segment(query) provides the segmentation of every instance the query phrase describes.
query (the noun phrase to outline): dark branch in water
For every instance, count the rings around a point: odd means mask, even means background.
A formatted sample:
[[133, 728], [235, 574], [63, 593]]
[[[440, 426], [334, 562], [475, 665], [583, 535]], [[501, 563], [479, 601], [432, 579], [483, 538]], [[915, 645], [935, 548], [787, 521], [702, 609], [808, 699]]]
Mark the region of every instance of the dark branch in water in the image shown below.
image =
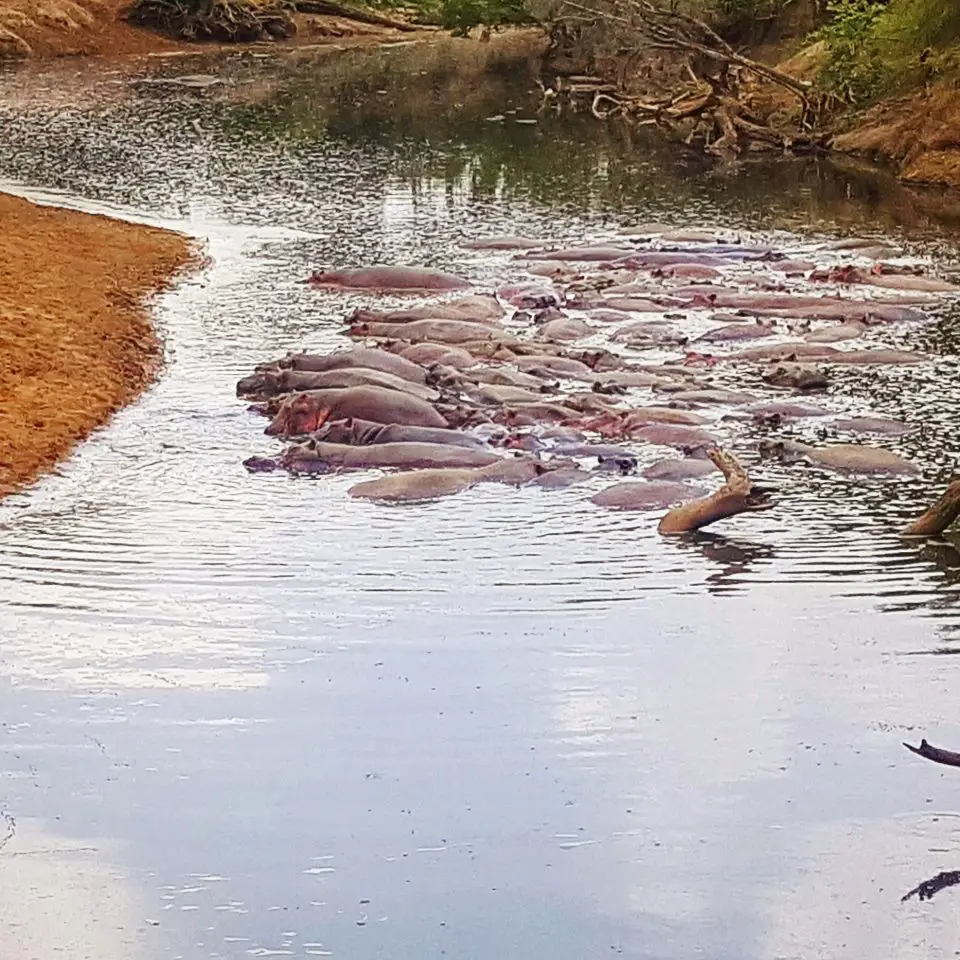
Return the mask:
[[933, 746], [928, 743], [926, 739], [922, 739], [919, 746], [914, 746], [905, 742], [903, 745], [912, 752], [918, 755], [934, 762], [946, 765], [960, 767], [960, 753], [942, 749]]
[[937, 502], [921, 517], [906, 528], [902, 533], [906, 536], [932, 537], [941, 534], [955, 522], [960, 515], [960, 480], [955, 480], [950, 484], [945, 492]]
[[960, 884], [960, 871], [951, 871], [949, 872], [942, 872], [931, 878], [922, 882], [902, 897], [900, 902], [905, 902], [917, 894], [920, 901], [931, 900], [939, 891]]

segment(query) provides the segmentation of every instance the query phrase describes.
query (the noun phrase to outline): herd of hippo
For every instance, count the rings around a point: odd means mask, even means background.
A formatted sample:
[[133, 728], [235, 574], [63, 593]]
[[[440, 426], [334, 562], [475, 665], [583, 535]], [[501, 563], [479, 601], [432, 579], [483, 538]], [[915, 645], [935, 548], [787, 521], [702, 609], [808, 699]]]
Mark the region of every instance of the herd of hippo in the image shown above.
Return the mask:
[[[605, 245], [550, 249], [532, 239], [501, 237], [471, 242], [473, 249], [506, 251], [512, 280], [487, 294], [460, 277], [426, 268], [376, 267], [317, 271], [308, 282], [327, 291], [416, 296], [418, 305], [397, 309], [355, 309], [346, 322], [352, 347], [327, 354], [293, 353], [260, 367], [237, 384], [237, 394], [271, 419], [266, 434], [291, 442], [276, 458], [250, 458], [247, 469], [320, 474], [347, 471], [378, 471], [348, 489], [351, 497], [382, 501], [418, 501], [447, 496], [487, 483], [555, 488], [585, 483], [599, 509], [669, 510], [660, 522], [661, 534], [683, 533], [732, 515], [773, 507], [772, 490], [755, 485], [726, 446], [737, 443], [742, 427], [761, 425], [774, 431], [758, 445], [761, 455], [810, 462], [824, 469], [852, 473], [902, 475], [918, 473], [916, 465], [875, 441], [908, 433], [913, 425], [876, 415], [839, 416], [816, 401], [841, 365], [885, 366], [928, 363], [926, 355], [883, 346], [876, 334], [894, 325], [921, 322], [960, 289], [874, 241], [823, 242], [803, 259], [791, 252], [695, 230], [673, 230], [653, 226]], [[776, 437], [776, 427], [813, 420], [854, 441], [811, 446]], [[939, 532], [960, 513], [960, 496], [947, 493], [935, 520], [916, 532]], [[711, 494], [704, 487], [716, 473], [724, 482]]]

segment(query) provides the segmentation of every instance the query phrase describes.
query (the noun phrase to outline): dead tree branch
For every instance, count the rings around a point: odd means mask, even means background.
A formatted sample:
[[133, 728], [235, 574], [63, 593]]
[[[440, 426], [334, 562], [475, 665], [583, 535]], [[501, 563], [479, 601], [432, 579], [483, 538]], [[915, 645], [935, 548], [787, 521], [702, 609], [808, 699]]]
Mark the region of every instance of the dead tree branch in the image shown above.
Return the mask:
[[679, 535], [699, 529], [720, 520], [746, 512], [764, 511], [772, 507], [769, 490], [753, 484], [744, 468], [730, 452], [712, 448], [707, 454], [723, 473], [726, 482], [711, 495], [683, 504], [670, 510], [659, 523], [658, 532], [663, 535]]
[[910, 751], [924, 758], [940, 764], [951, 766], [960, 767], [960, 753], [935, 747], [929, 744], [926, 739], [922, 739], [919, 746], [914, 746], [905, 742], [902, 744]]
[[955, 480], [950, 484], [945, 492], [938, 501], [917, 520], [902, 531], [904, 536], [932, 537], [940, 535], [952, 525], [960, 516], [960, 480]]

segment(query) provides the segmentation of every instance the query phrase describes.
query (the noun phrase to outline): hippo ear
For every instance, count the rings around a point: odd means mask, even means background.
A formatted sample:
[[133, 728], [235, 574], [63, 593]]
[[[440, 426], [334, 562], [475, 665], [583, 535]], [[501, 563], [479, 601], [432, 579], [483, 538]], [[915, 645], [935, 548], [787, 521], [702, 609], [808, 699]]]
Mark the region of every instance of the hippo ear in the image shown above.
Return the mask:
[[349, 430], [353, 428], [354, 419], [352, 416], [344, 419], [343, 423], [345, 429]]

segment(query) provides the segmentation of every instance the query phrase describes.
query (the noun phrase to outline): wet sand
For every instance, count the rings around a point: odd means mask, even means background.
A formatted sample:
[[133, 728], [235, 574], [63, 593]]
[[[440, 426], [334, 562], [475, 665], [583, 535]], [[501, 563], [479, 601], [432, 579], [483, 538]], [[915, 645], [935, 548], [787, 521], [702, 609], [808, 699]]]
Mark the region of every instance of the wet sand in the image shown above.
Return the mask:
[[0, 348], [0, 496], [9, 493], [47, 471], [120, 408], [135, 398], [154, 377], [160, 361], [159, 341], [149, 319], [145, 298], [167, 286], [174, 274], [193, 257], [190, 241], [178, 234], [101, 217], [35, 205], [18, 198], [0, 195]]

